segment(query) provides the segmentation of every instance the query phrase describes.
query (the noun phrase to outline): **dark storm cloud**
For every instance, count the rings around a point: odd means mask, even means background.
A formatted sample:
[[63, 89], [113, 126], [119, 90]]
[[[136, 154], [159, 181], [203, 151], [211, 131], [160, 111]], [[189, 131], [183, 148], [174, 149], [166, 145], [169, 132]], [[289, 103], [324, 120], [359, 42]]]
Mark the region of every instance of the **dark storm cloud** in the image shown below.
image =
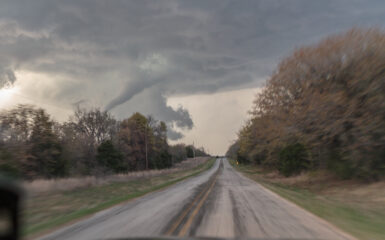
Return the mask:
[[[384, 26], [385, 14], [385, 3], [381, 1], [351, 0], [330, 0], [316, 1], [300, 0], [286, 1], [282, 0], [248, 1], [203, 0], [185, 1], [149, 1], [145, 0], [125, 1], [74, 0], [70, 1], [48, 0], [34, 0], [18, 1], [0, 1], [0, 87], [16, 82], [15, 71], [26, 70], [55, 75], [59, 74], [73, 80], [73, 92], [69, 85], [62, 86], [58, 83], [57, 97], [61, 102], [68, 98], [68, 104], [87, 98], [92, 98], [119, 116], [127, 117], [127, 111], [124, 106], [129, 107], [131, 111], [142, 111], [142, 103], [132, 108], [131, 100], [147, 91], [154, 92], [153, 102], [146, 105], [146, 110], [162, 117], [170, 126], [175, 125], [188, 128], [192, 126], [191, 118], [186, 110], [172, 109], [166, 105], [166, 96], [218, 91], [249, 86], [259, 86], [261, 80], [270, 74], [278, 61], [295, 47], [305, 44], [313, 43], [328, 34], [349, 29], [354, 26]], [[97, 89], [85, 96], [79, 86], [89, 89]]]
[[14, 85], [12, 84], [16, 81], [16, 77], [13, 71], [9, 69], [1, 69], [0, 67], [0, 88], [8, 87]]
[[167, 135], [170, 140], [177, 140], [183, 138], [183, 134], [172, 129], [168, 129], [168, 131]]
[[130, 100], [116, 108], [117, 116], [121, 118], [126, 117], [125, 112], [135, 112], [140, 105], [142, 114], [156, 116], [156, 118], [167, 123], [168, 129], [168, 137], [173, 140], [183, 137], [183, 135], [175, 129], [187, 130], [191, 129], [194, 125], [190, 115], [188, 111], [181, 106], [174, 108], [167, 105], [167, 98], [163, 95], [164, 91], [157, 86], [154, 86], [143, 90], [143, 93], [133, 96]]

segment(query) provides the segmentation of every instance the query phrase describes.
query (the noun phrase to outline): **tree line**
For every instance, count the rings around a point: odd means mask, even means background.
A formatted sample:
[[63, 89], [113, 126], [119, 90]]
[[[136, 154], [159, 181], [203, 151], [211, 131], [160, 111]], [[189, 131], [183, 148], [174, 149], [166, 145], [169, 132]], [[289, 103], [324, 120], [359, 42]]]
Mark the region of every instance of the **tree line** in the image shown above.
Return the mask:
[[73, 176], [109, 174], [151, 169], [169, 168], [174, 164], [192, 156], [191, 151], [197, 156], [207, 156], [203, 148], [199, 149], [181, 144], [169, 146], [167, 136], [167, 127], [165, 123], [150, 116], [146, 117], [138, 112], [126, 119], [119, 121], [106, 111], [98, 109], [87, 109], [77, 108], [67, 122], [60, 123], [54, 120], [44, 109], [29, 105], [19, 105], [13, 108], [0, 112], [0, 174], [4, 174], [25, 179], [50, 178]]
[[378, 179], [385, 175], [385, 33], [377, 29], [353, 29], [347, 32], [329, 37], [312, 46], [299, 48], [290, 56], [281, 61], [278, 67], [266, 83], [263, 89], [256, 97], [253, 104], [253, 108], [250, 112], [251, 117], [239, 132], [237, 141], [229, 148], [227, 155], [241, 162], [259, 164], [266, 167], [278, 169], [282, 174], [289, 176], [303, 171], [317, 169], [326, 169], [333, 172], [343, 178], [360, 178], [369, 180]]

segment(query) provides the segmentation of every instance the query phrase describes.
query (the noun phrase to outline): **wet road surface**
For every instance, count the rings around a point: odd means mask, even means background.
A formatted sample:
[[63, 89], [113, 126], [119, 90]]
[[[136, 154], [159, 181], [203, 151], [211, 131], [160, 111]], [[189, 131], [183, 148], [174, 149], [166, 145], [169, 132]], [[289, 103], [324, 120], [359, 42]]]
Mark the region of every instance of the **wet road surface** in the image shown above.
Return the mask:
[[161, 191], [155, 192], [142, 197], [100, 212], [84, 220], [63, 228], [41, 238], [42, 239], [97, 239], [164, 236], [193, 237], [208, 237], [231, 238], [235, 237], [273, 239], [354, 239], [329, 224], [264, 188], [260, 185], [238, 173], [225, 159], [217, 159], [213, 167], [200, 175], [181, 182]]

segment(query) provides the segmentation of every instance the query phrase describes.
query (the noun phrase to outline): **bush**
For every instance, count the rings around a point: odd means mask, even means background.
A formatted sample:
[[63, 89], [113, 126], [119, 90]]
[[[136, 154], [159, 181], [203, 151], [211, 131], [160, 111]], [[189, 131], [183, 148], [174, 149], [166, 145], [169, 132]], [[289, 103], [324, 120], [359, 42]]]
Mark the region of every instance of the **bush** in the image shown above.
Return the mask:
[[19, 177], [19, 170], [14, 166], [10, 164], [0, 164], [0, 175], [4, 175], [8, 177], [17, 178]]
[[172, 157], [169, 153], [169, 152], [165, 150], [166, 151], [162, 151], [158, 154], [155, 157], [152, 161], [151, 165], [153, 165], [150, 167], [157, 169], [170, 168], [172, 165]]
[[194, 156], [194, 151], [192, 147], [191, 146], [187, 146], [186, 149], [186, 153], [188, 158], [193, 158]]
[[169, 146], [169, 153], [171, 154], [172, 158], [172, 162], [173, 164], [178, 163], [186, 159], [187, 158], [186, 147], [184, 144], [175, 144], [177, 145], [173, 145]]
[[294, 143], [296, 144], [289, 145], [285, 147], [280, 151], [279, 156], [279, 165], [278, 169], [280, 173], [287, 177], [296, 174], [300, 173], [303, 170], [308, 168], [307, 152], [303, 144], [298, 143]]
[[123, 157], [122, 153], [115, 148], [112, 142], [113, 141], [108, 140], [101, 143], [97, 150], [97, 157], [98, 163], [102, 166], [114, 171], [114, 172], [118, 172], [126, 170], [123, 166], [122, 163]]
[[242, 164], [246, 164], [250, 163], [250, 162], [246, 156], [244, 156], [238, 152], [237, 155], [236, 159], [237, 159], [238, 162]]

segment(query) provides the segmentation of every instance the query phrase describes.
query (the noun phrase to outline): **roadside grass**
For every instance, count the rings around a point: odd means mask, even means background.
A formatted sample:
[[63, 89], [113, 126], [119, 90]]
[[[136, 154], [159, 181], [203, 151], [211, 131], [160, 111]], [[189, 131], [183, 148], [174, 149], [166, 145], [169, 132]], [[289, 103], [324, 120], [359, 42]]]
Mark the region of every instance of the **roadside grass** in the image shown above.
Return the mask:
[[66, 191], [50, 193], [43, 193], [27, 198], [24, 211], [22, 214], [24, 222], [24, 227], [22, 230], [22, 235], [27, 238], [32, 238], [53, 229], [102, 210], [118, 204], [144, 195], [151, 192], [165, 188], [171, 185], [186, 179], [197, 175], [213, 166], [215, 159], [211, 159], [193, 169], [159, 176], [132, 180], [125, 182], [110, 183], [103, 185]]
[[[258, 182], [270, 190], [291, 201], [297, 205], [322, 218], [344, 231], [359, 239], [369, 239], [376, 240], [385, 239], [385, 206], [379, 202], [376, 204], [365, 202], [370, 202], [370, 195], [362, 196], [355, 196], [349, 193], [345, 198], [338, 194], [328, 194], [324, 191], [317, 191], [317, 186], [307, 188], [295, 186], [274, 181], [268, 178], [258, 166], [244, 165], [235, 165], [234, 161], [230, 161], [232, 165], [246, 176]], [[333, 190], [337, 193], [339, 189], [346, 192], [346, 186], [340, 186]], [[361, 199], [353, 199], [367, 197], [369, 200]], [[378, 191], [385, 191], [385, 189], [378, 189]]]

